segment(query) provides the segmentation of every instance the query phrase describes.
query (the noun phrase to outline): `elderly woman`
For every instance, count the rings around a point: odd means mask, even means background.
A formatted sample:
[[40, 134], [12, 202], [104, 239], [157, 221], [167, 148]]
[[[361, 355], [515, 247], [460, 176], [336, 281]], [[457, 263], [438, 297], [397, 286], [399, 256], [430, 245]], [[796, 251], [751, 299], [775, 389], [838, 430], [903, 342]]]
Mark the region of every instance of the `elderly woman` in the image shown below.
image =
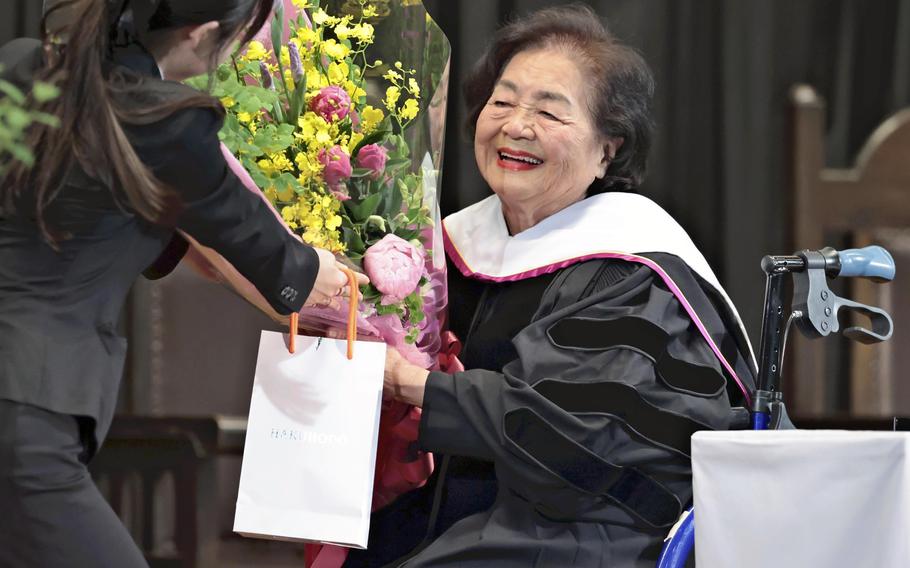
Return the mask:
[[576, 6], [543, 10], [502, 28], [465, 85], [478, 168], [495, 195], [445, 219], [446, 249], [453, 269], [451, 326], [464, 340], [464, 373], [431, 372], [409, 365], [392, 350], [386, 366], [386, 387], [393, 397], [423, 407], [418, 445], [437, 454], [439, 468], [425, 488], [405, 495], [374, 517], [369, 551], [351, 553], [346, 566], [370, 565], [479, 567], [654, 566], [663, 538], [692, 497], [689, 437], [695, 430], [728, 428], [731, 412], [754, 382], [749, 346], [734, 310], [708, 265], [684, 231], [653, 202], [631, 192], [642, 179], [650, 138], [648, 108], [653, 89], [652, 75], [639, 55], [613, 38], [590, 9]]

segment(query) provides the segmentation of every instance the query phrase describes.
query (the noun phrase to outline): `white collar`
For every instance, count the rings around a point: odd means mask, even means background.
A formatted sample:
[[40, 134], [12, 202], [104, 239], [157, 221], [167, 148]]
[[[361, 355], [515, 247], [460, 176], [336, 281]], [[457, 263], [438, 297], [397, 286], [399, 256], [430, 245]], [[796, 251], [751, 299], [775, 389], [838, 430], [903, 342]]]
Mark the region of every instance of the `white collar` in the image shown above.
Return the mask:
[[469, 271], [466, 275], [484, 280], [519, 280], [527, 272], [545, 270], [550, 265], [604, 251], [631, 253], [666, 252], [680, 257], [704, 279], [717, 289], [722, 289], [709, 265], [683, 228], [657, 204], [644, 196], [628, 193], [603, 193], [580, 201], [544, 219], [532, 227], [514, 236], [509, 235], [499, 197], [494, 195], [445, 218], [443, 224], [448, 239]]

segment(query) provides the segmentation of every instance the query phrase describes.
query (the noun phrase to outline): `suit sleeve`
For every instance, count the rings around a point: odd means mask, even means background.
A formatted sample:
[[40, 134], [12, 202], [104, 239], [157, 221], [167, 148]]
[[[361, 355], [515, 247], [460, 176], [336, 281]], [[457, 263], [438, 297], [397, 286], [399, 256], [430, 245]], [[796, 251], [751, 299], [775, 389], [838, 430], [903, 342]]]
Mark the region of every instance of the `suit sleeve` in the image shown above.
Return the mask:
[[[247, 190], [228, 167], [221, 152], [218, 135], [222, 120], [214, 111], [196, 108], [180, 111], [163, 122], [141, 127], [131, 127], [132, 139], [141, 158], [160, 179], [178, 192], [183, 205], [176, 225], [202, 244], [219, 252], [245, 277], [252, 282], [276, 311], [285, 314], [299, 310], [313, 287], [318, 270], [318, 256], [313, 248], [304, 244], [291, 234], [270, 209], [270, 204], [263, 198]], [[186, 246], [172, 242], [166, 253], [180, 257]], [[164, 265], [173, 265], [173, 257], [161, 260]]]
[[42, 56], [42, 45], [39, 40], [31, 38], [18, 38], [0, 46], [0, 79], [9, 81], [22, 90], [30, 90], [33, 79], [33, 74], [40, 67]]
[[[644, 267], [574, 303], [537, 318], [513, 339], [519, 357], [505, 366], [502, 373], [474, 369], [452, 375], [434, 371], [427, 380], [419, 442], [427, 450], [468, 456], [495, 461], [498, 470], [521, 480], [523, 485], [571, 487], [586, 495], [606, 494], [640, 512], [652, 525], [661, 526], [676, 519], [674, 508], [635, 504], [635, 493], [654, 494], [664, 490], [649, 476], [650, 466], [674, 461], [688, 468], [689, 438], [695, 430], [726, 428], [730, 410], [721, 367], [673, 295], [657, 283], [651, 270]], [[578, 297], [584, 284], [564, 295]], [[574, 288], [570, 278], [562, 286]]]

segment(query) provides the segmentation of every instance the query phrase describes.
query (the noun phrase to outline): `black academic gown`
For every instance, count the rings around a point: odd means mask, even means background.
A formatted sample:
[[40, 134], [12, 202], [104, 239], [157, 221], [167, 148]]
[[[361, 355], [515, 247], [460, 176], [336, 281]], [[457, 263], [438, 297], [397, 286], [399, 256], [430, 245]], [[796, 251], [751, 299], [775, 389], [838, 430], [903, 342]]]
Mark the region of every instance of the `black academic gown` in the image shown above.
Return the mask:
[[[545, 276], [504, 284], [486, 283], [474, 317], [505, 330], [501, 320], [527, 320], [499, 350], [509, 358], [500, 369], [471, 368], [460, 374], [431, 373], [427, 383], [419, 442], [423, 449], [454, 457], [443, 461], [432, 483], [418, 494], [431, 504], [406, 496], [391, 506], [386, 518], [436, 518], [415, 550], [389, 566], [518, 566], [653, 567], [664, 536], [692, 497], [689, 438], [695, 430], [729, 428], [731, 405], [742, 405], [742, 398], [677, 299], [651, 268], [622, 260], [606, 259], [581, 262]], [[754, 388], [748, 346], [722, 298], [680, 259], [667, 253], [642, 254], [656, 263], [675, 280], [728, 361], [750, 388]], [[505, 298], [496, 288], [509, 288], [527, 303], [522, 308]], [[483, 461], [495, 468], [495, 498], [483, 473]], [[548, 278], [535, 303], [527, 301], [536, 279]], [[397, 541], [415, 541], [410, 525]], [[395, 545], [393, 534], [384, 534], [394, 542], [375, 542], [377, 549]], [[494, 337], [485, 337], [486, 352], [497, 343]], [[454, 286], [451, 304], [462, 306]], [[465, 354], [474, 352], [470, 335]]]

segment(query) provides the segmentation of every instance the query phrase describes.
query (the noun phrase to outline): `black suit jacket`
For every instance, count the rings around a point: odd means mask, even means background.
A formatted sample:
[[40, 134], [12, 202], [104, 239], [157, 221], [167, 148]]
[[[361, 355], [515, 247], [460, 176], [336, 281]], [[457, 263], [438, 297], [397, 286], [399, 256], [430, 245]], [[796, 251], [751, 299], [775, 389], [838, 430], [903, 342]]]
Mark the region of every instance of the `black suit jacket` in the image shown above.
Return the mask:
[[[104, 185], [76, 168], [64, 178], [61, 192], [45, 215], [54, 229], [67, 235], [55, 252], [41, 236], [31, 210], [26, 206], [0, 216], [0, 398], [30, 404], [61, 413], [92, 417], [96, 422], [96, 438], [100, 444], [112, 419], [126, 348], [126, 341], [114, 329], [132, 281], [146, 269], [160, 276], [178, 261], [186, 247], [174, 229], [150, 224], [136, 215]], [[228, 168], [219, 147], [220, 116], [212, 110], [195, 108], [176, 112], [165, 120], [150, 125], [125, 127], [130, 140], [145, 165], [180, 194], [183, 205], [176, 227], [221, 253], [250, 280], [278, 312], [287, 314], [300, 309], [314, 284], [319, 262], [314, 250], [298, 241], [276, 218], [265, 200], [246, 189]], [[188, 86], [161, 80], [153, 58], [138, 46], [116, 52], [113, 63], [143, 82], [142, 97], [186, 97]], [[35, 40], [17, 40], [0, 48], [3, 77], [27, 89], [42, 59], [41, 45]], [[28, 202], [30, 188], [21, 188], [24, 202]]]

